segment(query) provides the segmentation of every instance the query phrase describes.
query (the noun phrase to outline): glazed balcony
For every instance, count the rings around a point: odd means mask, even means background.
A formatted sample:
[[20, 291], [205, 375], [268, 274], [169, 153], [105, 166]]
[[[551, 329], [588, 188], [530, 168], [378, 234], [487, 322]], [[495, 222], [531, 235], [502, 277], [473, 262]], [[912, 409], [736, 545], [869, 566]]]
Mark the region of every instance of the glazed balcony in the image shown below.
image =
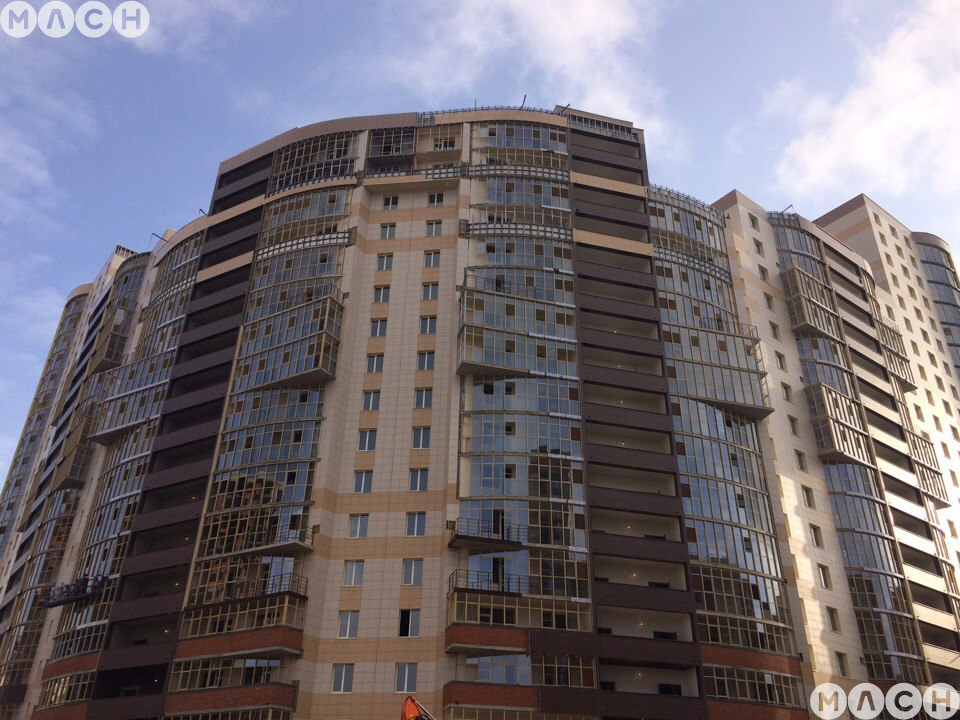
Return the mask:
[[282, 575], [262, 578], [244, 582], [229, 582], [210, 587], [198, 587], [190, 594], [187, 607], [194, 607], [202, 605], [280, 594], [292, 594], [306, 599], [307, 594], [308, 580], [305, 576], [294, 573], [287, 573]]

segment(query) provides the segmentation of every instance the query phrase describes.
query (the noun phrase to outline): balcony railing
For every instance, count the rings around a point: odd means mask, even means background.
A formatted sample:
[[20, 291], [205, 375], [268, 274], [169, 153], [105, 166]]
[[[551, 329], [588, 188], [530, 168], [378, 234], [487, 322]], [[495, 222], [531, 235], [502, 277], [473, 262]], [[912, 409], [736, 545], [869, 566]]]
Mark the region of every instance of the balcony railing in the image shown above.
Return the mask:
[[279, 575], [242, 582], [225, 582], [212, 587], [199, 587], [194, 590], [189, 605], [193, 606], [244, 599], [255, 597], [285, 593], [305, 596], [307, 592], [308, 579], [304, 576], [294, 573], [288, 573]]
[[50, 608], [65, 605], [95, 598], [101, 594], [106, 582], [106, 576], [96, 576], [87, 578], [78, 578], [72, 583], [49, 588], [41, 594], [41, 605]]
[[458, 518], [455, 524], [453, 536], [464, 538], [480, 538], [486, 540], [500, 541], [510, 543], [523, 543], [528, 541], [528, 526], [511, 522], [490, 520], [483, 520], [472, 518]]
[[448, 594], [463, 590], [498, 592], [568, 598], [588, 598], [588, 584], [586, 579], [568, 578], [556, 578], [528, 575], [459, 569], [452, 573], [448, 581]]

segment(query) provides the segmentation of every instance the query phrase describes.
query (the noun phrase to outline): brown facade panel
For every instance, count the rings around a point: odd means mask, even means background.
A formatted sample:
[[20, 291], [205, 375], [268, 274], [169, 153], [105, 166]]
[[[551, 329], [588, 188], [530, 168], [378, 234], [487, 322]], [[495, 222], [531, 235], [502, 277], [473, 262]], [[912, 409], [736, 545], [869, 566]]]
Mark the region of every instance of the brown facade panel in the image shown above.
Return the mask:
[[283, 649], [288, 652], [299, 653], [303, 647], [303, 632], [292, 628], [270, 628], [178, 641], [174, 658], [179, 659], [224, 655], [231, 655], [247, 653], [253, 651], [271, 649]]
[[703, 658], [705, 663], [727, 666], [750, 668], [762, 671], [792, 674], [799, 674], [801, 670], [801, 664], [798, 658], [736, 648], [731, 648], [713, 645], [703, 645], [702, 650]]
[[558, 713], [571, 713], [643, 720], [704, 720], [708, 717], [706, 701], [701, 698], [680, 696], [619, 692], [605, 692], [596, 690], [572, 688], [553, 687], [541, 689], [541, 712]]
[[111, 698], [99, 698], [91, 700], [88, 704], [88, 720], [139, 720], [143, 718], [156, 718], [162, 715], [164, 695], [159, 693], [147, 695], [139, 695]]
[[601, 487], [591, 486], [587, 503], [590, 507], [678, 518], [683, 516], [681, 498], [672, 496]]
[[689, 562], [689, 557], [686, 543], [652, 538], [613, 534], [594, 530], [590, 535], [590, 550], [596, 555], [602, 555], [642, 560], [647, 560], [680, 563]]
[[537, 710], [540, 705], [540, 691], [535, 687], [497, 685], [454, 681], [445, 684], [443, 690], [443, 704], [445, 708], [451, 705], [466, 705], [500, 707]]
[[445, 629], [445, 644], [448, 649], [452, 647], [469, 647], [499, 649], [511, 649], [524, 650], [531, 646], [530, 641], [530, 631], [523, 629], [491, 626], [464, 624], [452, 624]]
[[696, 607], [692, 591], [598, 581], [598, 577], [593, 585], [593, 599], [596, 604], [604, 606], [683, 613], [692, 613]]
[[52, 707], [36, 709], [32, 715], [32, 720], [84, 720], [88, 717], [89, 707], [89, 702], [78, 702]]
[[810, 716], [807, 711], [800, 709], [791, 709], [761, 704], [745, 703], [714, 700], [709, 700], [708, 705], [709, 720], [809, 720]]
[[177, 713], [226, 710], [232, 708], [273, 707], [291, 709], [295, 708], [297, 688], [286, 684], [271, 683], [270, 684], [243, 686], [239, 687], [171, 693], [166, 696], [164, 712], [168, 714]]
[[48, 662], [44, 668], [41, 678], [45, 680], [63, 675], [73, 674], [93, 670], [96, 668], [99, 652], [92, 652], [65, 658]]

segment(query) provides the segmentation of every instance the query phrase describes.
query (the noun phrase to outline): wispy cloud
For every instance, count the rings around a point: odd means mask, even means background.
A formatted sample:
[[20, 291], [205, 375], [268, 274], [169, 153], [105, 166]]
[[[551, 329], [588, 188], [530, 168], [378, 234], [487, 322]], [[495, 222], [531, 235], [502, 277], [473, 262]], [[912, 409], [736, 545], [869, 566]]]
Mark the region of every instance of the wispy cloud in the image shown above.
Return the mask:
[[175, 52], [186, 57], [200, 58], [210, 50], [211, 45], [215, 46], [228, 41], [231, 31], [254, 22], [274, 5], [265, 0], [190, 0], [155, 0], [148, 5], [150, 12], [150, 29], [140, 37], [128, 40], [137, 47], [150, 53], [166, 53]]
[[[960, 4], [953, 0], [923, 0], [898, 16], [895, 26], [876, 45], [861, 45], [855, 78], [848, 88], [834, 96], [794, 81], [783, 81], [767, 95], [764, 112], [768, 118], [781, 118], [793, 128], [794, 138], [784, 146], [776, 166], [776, 181], [795, 198], [817, 202], [849, 196], [861, 190], [899, 198], [907, 193], [929, 194], [955, 205], [960, 188], [960, 135], [956, 131], [956, 119], [960, 113]], [[846, 12], [855, 14], [858, 3], [847, 4]]]
[[678, 151], [683, 142], [678, 129], [669, 119], [664, 108], [664, 93], [646, 69], [655, 53], [656, 31], [660, 21], [660, 4], [654, 0], [606, 0], [601, 7], [591, 0], [468, 0], [455, 4], [432, 2], [418, 6], [410, 26], [422, 29], [419, 37], [407, 37], [400, 48], [391, 48], [392, 75], [415, 90], [427, 103], [435, 103], [455, 93], [471, 98], [478, 87], [488, 87], [491, 80], [510, 96], [501, 100], [518, 104], [527, 87], [534, 101], [569, 103], [592, 111], [627, 119], [644, 129], [659, 151]]

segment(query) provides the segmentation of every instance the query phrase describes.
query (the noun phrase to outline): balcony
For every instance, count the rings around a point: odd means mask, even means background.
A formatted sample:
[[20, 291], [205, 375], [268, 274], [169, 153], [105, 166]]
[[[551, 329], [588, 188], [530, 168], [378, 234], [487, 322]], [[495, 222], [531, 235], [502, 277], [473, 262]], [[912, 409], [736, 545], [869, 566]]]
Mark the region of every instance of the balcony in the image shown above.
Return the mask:
[[103, 575], [90, 578], [79, 578], [72, 583], [49, 588], [41, 593], [41, 604], [45, 607], [50, 608], [84, 601], [98, 597], [102, 593], [106, 580]]
[[564, 598], [587, 598], [587, 581], [573, 578], [555, 579], [525, 575], [457, 569], [448, 578], [448, 595], [458, 591], [478, 591], [514, 595], [531, 595]]
[[294, 573], [287, 573], [280, 575], [262, 578], [244, 582], [230, 582], [212, 587], [199, 587], [194, 589], [187, 604], [188, 608], [214, 603], [232, 601], [254, 597], [260, 597], [277, 594], [286, 593], [306, 598], [307, 593], [308, 579], [304, 576]]
[[504, 549], [517, 548], [522, 544], [528, 542], [528, 530], [527, 526], [509, 522], [492, 520], [488, 521], [469, 518], [458, 518], [455, 523], [452, 536], [448, 543], [448, 547], [456, 547], [497, 548]]

